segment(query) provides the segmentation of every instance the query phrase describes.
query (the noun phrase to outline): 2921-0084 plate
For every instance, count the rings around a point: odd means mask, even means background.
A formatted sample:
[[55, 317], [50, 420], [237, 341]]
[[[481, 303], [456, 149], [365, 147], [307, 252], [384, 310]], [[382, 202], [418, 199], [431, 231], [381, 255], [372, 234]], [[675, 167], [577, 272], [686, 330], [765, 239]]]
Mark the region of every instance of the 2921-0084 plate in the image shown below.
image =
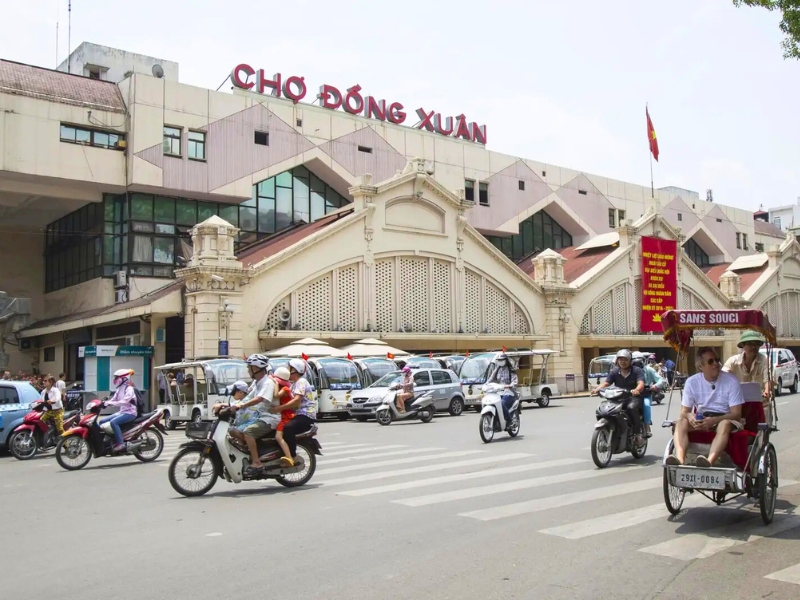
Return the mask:
[[726, 485], [725, 478], [725, 474], [722, 472], [696, 468], [677, 468], [675, 476], [675, 482], [678, 487], [687, 487], [703, 489], [725, 489]]

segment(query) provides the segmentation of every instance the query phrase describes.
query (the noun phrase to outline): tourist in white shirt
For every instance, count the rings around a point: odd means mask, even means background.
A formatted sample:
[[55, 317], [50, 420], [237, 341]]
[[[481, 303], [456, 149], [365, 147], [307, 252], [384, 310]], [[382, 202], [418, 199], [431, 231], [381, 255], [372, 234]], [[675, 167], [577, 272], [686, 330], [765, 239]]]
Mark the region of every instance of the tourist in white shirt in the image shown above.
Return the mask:
[[[738, 379], [730, 373], [721, 371], [721, 363], [713, 348], [705, 347], [697, 351], [696, 363], [700, 372], [688, 378], [684, 385], [681, 414], [676, 424], [674, 436], [674, 454], [666, 458], [666, 464], [673, 465], [685, 464], [686, 452], [689, 444], [688, 435], [690, 431], [715, 431], [715, 437], [708, 457], [698, 456], [695, 462], [696, 466], [708, 467], [713, 465], [725, 450], [730, 434], [741, 429], [742, 406], [744, 399]], [[693, 414], [693, 408], [697, 409], [698, 415]], [[697, 418], [702, 414], [702, 419]]]

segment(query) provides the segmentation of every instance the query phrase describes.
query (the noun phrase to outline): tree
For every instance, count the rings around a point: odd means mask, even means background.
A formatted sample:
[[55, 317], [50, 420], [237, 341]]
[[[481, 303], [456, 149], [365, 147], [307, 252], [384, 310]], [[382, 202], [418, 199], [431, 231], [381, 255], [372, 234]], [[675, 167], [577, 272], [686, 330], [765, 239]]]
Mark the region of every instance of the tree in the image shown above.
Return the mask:
[[800, 59], [800, 0], [733, 0], [734, 6], [739, 7], [742, 5], [762, 7], [770, 11], [780, 10], [782, 14], [782, 19], [780, 25], [780, 29], [786, 36], [781, 45], [784, 51], [784, 58]]

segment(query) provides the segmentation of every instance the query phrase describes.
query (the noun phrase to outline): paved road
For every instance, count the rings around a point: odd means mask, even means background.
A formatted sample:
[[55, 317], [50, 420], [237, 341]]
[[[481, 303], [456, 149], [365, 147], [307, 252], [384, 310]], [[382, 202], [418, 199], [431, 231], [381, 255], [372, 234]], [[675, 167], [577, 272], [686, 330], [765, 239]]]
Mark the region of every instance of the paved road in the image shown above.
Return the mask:
[[[167, 479], [167, 464], [184, 438], [181, 430], [171, 433], [162, 459], [152, 464], [139, 464], [135, 459], [97, 460], [80, 472], [63, 472], [50, 455], [23, 463], [0, 456], [0, 504], [5, 508], [0, 531], [0, 583], [4, 598], [185, 598], [403, 599], [412, 598], [639, 599], [800, 597], [800, 482], [800, 410], [800, 396], [780, 397], [781, 432], [775, 436], [782, 479], [775, 522], [767, 528], [751, 505], [715, 506], [703, 498], [686, 498], [690, 508], [671, 520], [663, 504], [660, 459], [668, 434], [657, 427], [645, 459], [616, 458], [606, 470], [595, 469], [588, 450], [597, 399], [555, 400], [550, 408], [524, 410], [521, 436], [513, 440], [502, 434], [490, 446], [480, 443], [477, 414], [438, 417], [431, 423], [322, 423], [320, 438], [325, 454], [310, 485], [290, 491], [273, 482], [235, 486], [220, 481], [207, 497], [186, 500], [172, 491]], [[664, 405], [654, 407], [654, 422], [659, 423], [667, 412]]]

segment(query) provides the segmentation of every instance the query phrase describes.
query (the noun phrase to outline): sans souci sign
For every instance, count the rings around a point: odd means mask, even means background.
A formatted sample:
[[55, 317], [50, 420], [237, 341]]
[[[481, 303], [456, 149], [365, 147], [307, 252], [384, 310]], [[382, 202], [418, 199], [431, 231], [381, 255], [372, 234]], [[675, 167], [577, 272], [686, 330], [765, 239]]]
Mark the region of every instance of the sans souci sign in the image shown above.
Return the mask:
[[[322, 107], [333, 110], [343, 109], [347, 113], [401, 125], [405, 123], [407, 116], [404, 105], [398, 102], [388, 103], [384, 100], [361, 94], [361, 88], [358, 84], [343, 91], [334, 86], [325, 84], [320, 87], [316, 97]], [[231, 81], [235, 87], [262, 94], [288, 98], [296, 104], [305, 98], [308, 92], [304, 77], [290, 76], [284, 79], [280, 73], [268, 77], [263, 69], [256, 70], [246, 64], [239, 64], [232, 70]], [[467, 121], [465, 115], [443, 117], [439, 112], [418, 108], [415, 112], [420, 120], [412, 127], [446, 136], [453, 137], [485, 145], [487, 138], [486, 126]]]

